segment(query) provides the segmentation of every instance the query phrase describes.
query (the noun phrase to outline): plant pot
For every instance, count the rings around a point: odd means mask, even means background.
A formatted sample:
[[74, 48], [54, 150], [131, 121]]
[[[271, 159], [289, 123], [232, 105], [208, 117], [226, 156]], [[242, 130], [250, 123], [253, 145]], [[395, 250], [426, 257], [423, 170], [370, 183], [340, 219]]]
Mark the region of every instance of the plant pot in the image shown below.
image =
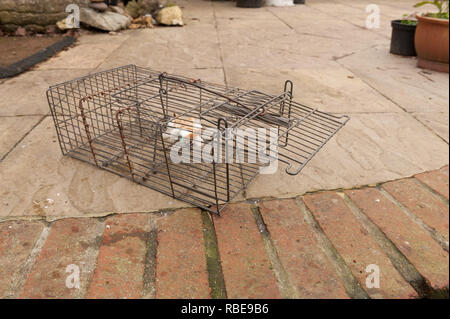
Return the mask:
[[258, 8], [263, 6], [264, 0], [237, 0], [236, 5], [237, 7], [250, 8]]
[[390, 50], [390, 53], [405, 56], [416, 56], [416, 52], [414, 42], [415, 37], [416, 25], [412, 25], [402, 24], [400, 19], [391, 21], [392, 31]]
[[417, 15], [418, 23], [415, 35], [415, 46], [418, 58], [418, 67], [443, 72], [449, 72], [449, 20], [443, 19], [431, 18]]
[[305, 0], [294, 0], [294, 4], [305, 4]]

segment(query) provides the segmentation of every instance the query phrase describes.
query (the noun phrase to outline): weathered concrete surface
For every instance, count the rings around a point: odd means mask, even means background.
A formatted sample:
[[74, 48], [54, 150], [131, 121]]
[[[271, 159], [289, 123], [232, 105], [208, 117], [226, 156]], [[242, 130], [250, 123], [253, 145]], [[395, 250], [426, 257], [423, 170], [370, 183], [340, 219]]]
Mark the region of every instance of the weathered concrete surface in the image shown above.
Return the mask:
[[23, 117], [0, 117], [0, 161], [24, 136], [26, 134], [38, 123], [42, 116], [27, 116]]
[[[333, 1], [311, 0], [305, 5], [288, 8], [263, 8], [252, 10], [236, 8], [232, 2], [180, 1], [176, 3], [183, 8], [186, 25], [182, 28], [160, 28], [124, 31], [117, 35], [101, 34], [83, 35], [74, 47], [43, 63], [31, 71], [0, 83], [0, 116], [44, 115], [49, 113], [45, 93], [47, 86], [86, 74], [130, 63], [214, 82], [277, 93], [281, 91], [284, 80], [291, 79], [295, 82], [294, 95], [297, 100], [325, 111], [349, 114], [352, 119], [298, 176], [288, 176], [280, 170], [276, 174], [257, 177], [247, 190], [247, 197], [255, 198], [264, 196], [283, 197], [319, 189], [330, 189], [375, 183], [408, 176], [427, 170], [436, 169], [448, 164], [448, 75], [417, 69], [415, 58], [403, 58], [389, 54], [390, 20], [413, 10], [414, 0], [377, 1], [381, 9], [381, 29], [366, 30], [364, 26], [368, 1], [337, 0]], [[52, 123], [49, 117], [34, 129], [25, 139], [14, 148], [0, 165], [0, 183], [1, 217], [45, 215], [49, 217], [99, 215], [111, 212], [137, 212], [186, 206], [168, 197], [78, 161], [61, 157]], [[17, 119], [0, 120], [0, 132], [2, 149], [11, 149], [32, 126], [28, 121]], [[44, 203], [47, 197], [56, 200], [50, 207]]]
[[448, 112], [449, 93], [448, 92], [449, 78], [448, 74], [425, 70], [420, 69], [415, 67], [417, 60], [414, 58], [405, 58], [389, 54], [389, 41], [386, 44], [365, 50], [343, 58], [338, 60], [338, 63], [347, 68], [365, 81], [371, 87], [376, 90], [408, 112]]
[[448, 160], [449, 153], [447, 144], [437, 137], [409, 114], [401, 113], [376, 113], [372, 114], [351, 114], [351, 119], [340, 133], [325, 146], [299, 175], [293, 177], [284, 173], [284, 166], [280, 165], [276, 175], [258, 175], [247, 189], [247, 197], [254, 198], [265, 196], [291, 196], [309, 191], [325, 189], [348, 188], [358, 185], [371, 184], [413, 175], [418, 171], [429, 170], [443, 166]]
[[181, 28], [159, 28], [155, 33], [153, 29], [143, 29], [133, 32], [108, 59], [104, 59], [98, 68], [105, 69], [131, 63], [144, 67], [150, 67], [157, 70], [161, 70], [176, 66], [188, 68], [213, 68], [222, 67], [220, 55], [219, 45], [216, 32], [212, 25], [195, 25]]
[[288, 79], [294, 82], [294, 98], [308, 105], [313, 105], [323, 111], [335, 113], [377, 113], [386, 112], [395, 113], [403, 111], [390, 101], [381, 97], [379, 93], [373, 90], [351, 72], [343, 68], [333, 61], [324, 61], [313, 58], [309, 58], [302, 67], [290, 68], [244, 68], [234, 67], [225, 69], [229, 85], [251, 89], [255, 88], [275, 94], [280, 94], [283, 89], [284, 81]]
[[[89, 41], [81, 42], [82, 44], [65, 51], [60, 52], [57, 55], [46, 62], [38, 66], [38, 70], [70, 69], [94, 69], [120, 47], [120, 46], [127, 38], [127, 34], [119, 36], [109, 36], [109, 38], [103, 38], [105, 41], [97, 41], [93, 42]], [[130, 64], [131, 62], [126, 63]]]
[[85, 25], [105, 31], [117, 31], [122, 29], [126, 29], [131, 23], [132, 18], [128, 16], [110, 11], [102, 12], [101, 13], [96, 10], [89, 8], [81, 8], [80, 13], [80, 22]]
[[448, 143], [449, 143], [449, 113], [441, 112], [434, 113], [414, 113], [414, 117], [424, 124]]
[[46, 95], [46, 91], [49, 86], [72, 79], [88, 73], [89, 69], [70, 70], [64, 69], [59, 70], [31, 71], [22, 74], [16, 77], [7, 80], [0, 85], [0, 116], [38, 115], [45, 115], [50, 113]]
[[0, 165], [1, 176], [0, 187], [1, 200], [0, 207], [1, 217], [31, 216], [50, 219], [66, 216], [79, 216], [102, 215], [114, 212], [137, 212], [187, 206], [187, 204], [179, 202], [159, 193], [138, 185], [126, 179], [96, 168], [91, 165], [66, 157], [62, 157], [51, 117], [48, 117], [19, 144]]

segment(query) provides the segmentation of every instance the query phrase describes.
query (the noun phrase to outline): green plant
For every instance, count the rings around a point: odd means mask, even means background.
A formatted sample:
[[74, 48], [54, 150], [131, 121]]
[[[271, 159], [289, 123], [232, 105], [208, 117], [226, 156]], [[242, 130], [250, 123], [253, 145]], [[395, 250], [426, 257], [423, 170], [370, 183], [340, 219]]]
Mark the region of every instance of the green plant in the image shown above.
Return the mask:
[[438, 13], [429, 13], [425, 14], [425, 16], [434, 18], [445, 19], [449, 19], [449, 0], [437, 0], [433, 1], [422, 1], [414, 5], [415, 8], [420, 7], [427, 4], [433, 5], [438, 9]]
[[411, 25], [417, 25], [418, 21], [413, 19], [411, 19], [412, 15], [404, 14], [402, 19], [401, 22], [402, 24]]
[[402, 25], [403, 24], [410, 25], [417, 25], [418, 21], [414, 20], [401, 20]]

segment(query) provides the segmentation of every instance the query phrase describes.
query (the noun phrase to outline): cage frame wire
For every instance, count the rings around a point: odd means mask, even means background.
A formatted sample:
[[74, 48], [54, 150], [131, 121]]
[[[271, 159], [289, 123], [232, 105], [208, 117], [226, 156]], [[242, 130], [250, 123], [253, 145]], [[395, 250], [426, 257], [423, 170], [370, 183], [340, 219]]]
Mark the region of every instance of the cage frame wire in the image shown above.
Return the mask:
[[[293, 81], [285, 81], [283, 92], [277, 96], [254, 90], [244, 90], [153, 70], [130, 64], [84, 76], [49, 87], [46, 93], [62, 154], [86, 162], [169, 196], [201, 208], [212, 213], [218, 214], [249, 185], [267, 163], [223, 163], [217, 159], [227, 157], [228, 141], [226, 134], [227, 129], [248, 128], [277, 128], [277, 139], [264, 145], [264, 153], [274, 146], [279, 150], [276, 158], [266, 154], [268, 160], [278, 160], [286, 165], [285, 172], [290, 175], [297, 175], [317, 153], [348, 121], [349, 117], [345, 115], [338, 116], [317, 110], [295, 101], [293, 97]], [[212, 160], [208, 163], [174, 163], [168, 158], [172, 144], [164, 139], [164, 135], [168, 127], [177, 120], [182, 122], [188, 119], [200, 120], [202, 127], [217, 129], [212, 139], [220, 142], [212, 151]], [[242, 145], [245, 149], [244, 157], [259, 150]], [[232, 146], [236, 149], [238, 142], [234, 138]]]

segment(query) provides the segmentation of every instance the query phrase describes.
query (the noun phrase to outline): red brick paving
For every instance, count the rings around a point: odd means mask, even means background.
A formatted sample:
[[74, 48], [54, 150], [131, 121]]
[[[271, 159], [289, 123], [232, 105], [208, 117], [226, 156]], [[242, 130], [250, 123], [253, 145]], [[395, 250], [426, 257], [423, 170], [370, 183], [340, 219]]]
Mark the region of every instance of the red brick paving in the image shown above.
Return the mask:
[[44, 229], [43, 223], [39, 222], [28, 222], [12, 221], [0, 224], [0, 298], [5, 296], [5, 294], [12, 284], [13, 276], [18, 270], [19, 266], [24, 264], [30, 254], [33, 247]]
[[72, 298], [79, 297], [80, 290], [75, 288], [67, 288], [66, 283], [66, 279], [69, 274], [66, 271], [67, 266], [73, 264], [78, 266], [80, 270], [80, 286], [86, 286], [90, 275], [85, 271], [85, 267], [88, 263], [86, 252], [87, 248], [95, 244], [95, 239], [97, 235], [96, 230], [98, 221], [94, 219], [83, 218], [81, 219], [66, 219], [55, 222], [52, 226], [46, 242], [28, 278], [21, 296], [23, 298]]
[[146, 243], [148, 234], [150, 219], [151, 215], [135, 214], [124, 214], [111, 217], [106, 220], [102, 243], [98, 253], [97, 264], [89, 289], [87, 296], [89, 298], [142, 298], [144, 267], [145, 269]]
[[270, 262], [265, 251], [264, 245], [249, 204], [231, 204], [224, 209], [220, 217], [214, 218], [215, 227], [217, 235], [219, 252], [221, 257], [223, 271], [228, 298], [282, 298], [276, 281], [275, 276], [272, 271]]
[[407, 217], [405, 213], [384, 196], [378, 190], [371, 188], [366, 188], [359, 190], [350, 190], [345, 192], [367, 216], [376, 224], [417, 269], [424, 277], [430, 281], [432, 286], [436, 288], [442, 288], [449, 284], [449, 255], [433, 240], [429, 234], [413, 221]]
[[310, 227], [305, 224], [304, 218], [302, 213], [297, 205], [295, 200], [290, 199], [286, 200], [278, 200], [262, 202], [259, 207], [265, 223], [269, 231], [282, 263], [289, 275], [290, 279], [297, 289], [300, 298], [348, 298], [343, 285], [336, 275], [330, 263], [325, 255], [321, 250], [315, 237]]
[[156, 274], [156, 298], [209, 298], [210, 294], [206, 264], [205, 246], [203, 236], [203, 226], [200, 209], [183, 209], [177, 211], [158, 220], [158, 234], [157, 238], [158, 242]]
[[[323, 230], [350, 268], [354, 276], [366, 290], [371, 297], [378, 298], [406, 298], [411, 296], [414, 292], [409, 284], [405, 282], [386, 255], [353, 214], [340, 196], [333, 192], [326, 192], [304, 196], [304, 202], [313, 214]], [[380, 269], [380, 289], [367, 289], [365, 284], [368, 273], [366, 273], [366, 267], [372, 264], [378, 265]]]
[[417, 182], [412, 179], [405, 179], [386, 183], [382, 187], [396, 199], [400, 202], [425, 223], [436, 230], [448, 240], [449, 238], [449, 210], [448, 206], [426, 189], [420, 186]]
[[427, 172], [415, 175], [415, 179], [416, 178], [425, 184], [444, 197], [448, 200], [449, 198], [449, 176], [440, 170], [434, 170], [436, 171]]
[[[340, 270], [344, 265], [339, 257], [330, 264], [323, 250], [330, 250], [315, 239], [316, 232], [323, 232], [333, 244], [354, 276], [373, 298], [405, 298], [419, 295], [404, 280], [393, 266], [388, 256], [372, 237], [337, 192], [324, 192], [307, 195], [302, 198], [322, 229], [314, 229], [305, 219], [295, 200], [287, 199], [260, 202], [259, 209], [269, 232], [261, 233], [248, 203], [231, 204], [223, 211], [222, 216], [213, 218], [222, 269], [207, 270], [202, 218], [199, 209], [180, 209], [168, 214], [149, 213], [116, 215], [103, 222], [95, 218], [64, 219], [51, 223], [47, 239], [43, 236], [44, 224], [37, 221], [16, 221], [0, 223], [0, 297], [19, 296], [23, 298], [138, 298], [142, 297], [173, 298], [210, 298], [211, 291], [208, 271], [215, 271], [211, 278], [224, 277], [226, 293], [229, 298], [282, 298], [281, 291], [287, 292], [285, 285], [296, 288], [298, 296], [302, 298], [345, 298], [346, 294], [334, 268], [338, 261]], [[448, 288], [449, 256], [428, 233], [399, 207], [376, 189], [365, 187], [361, 189], [345, 191], [362, 212], [380, 228], [386, 240], [390, 240], [418, 271], [436, 288]], [[418, 182], [416, 178], [443, 196], [448, 195], [448, 166], [439, 170], [416, 175], [415, 177], [382, 184], [384, 189], [425, 223], [448, 238], [448, 203]], [[381, 288], [365, 288], [366, 268], [370, 264], [379, 264], [381, 272]], [[74, 264], [80, 267], [80, 289], [66, 287], [66, 266]], [[271, 239], [276, 253], [267, 254], [265, 245], [271, 245], [267, 238]], [[274, 272], [279, 270], [285, 269], [278, 282]]]

